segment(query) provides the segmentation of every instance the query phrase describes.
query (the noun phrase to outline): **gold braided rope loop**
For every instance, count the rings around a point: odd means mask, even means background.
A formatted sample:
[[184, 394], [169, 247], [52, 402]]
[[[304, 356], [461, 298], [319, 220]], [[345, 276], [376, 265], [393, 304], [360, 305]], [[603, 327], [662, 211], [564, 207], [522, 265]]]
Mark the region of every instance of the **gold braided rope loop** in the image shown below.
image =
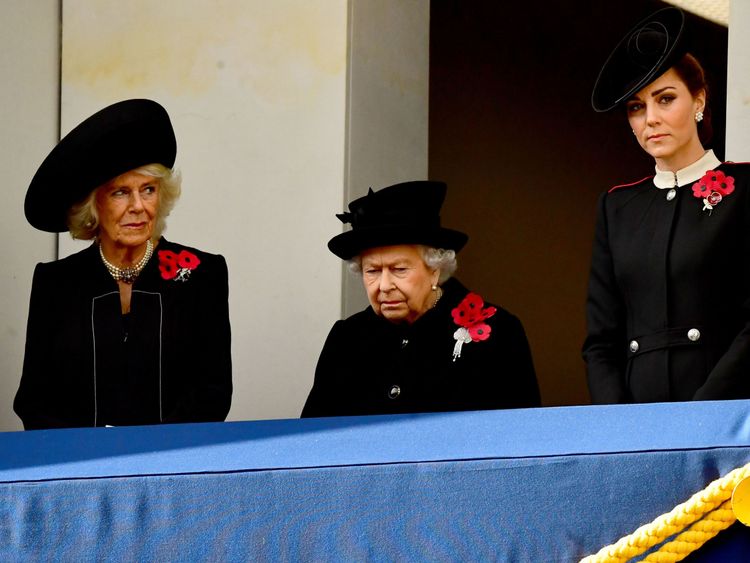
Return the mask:
[[736, 518], [733, 511], [731, 498], [725, 502], [717, 509], [705, 515], [703, 519], [695, 523], [686, 531], [680, 534], [673, 540], [665, 544], [656, 552], [649, 554], [643, 561], [659, 563], [670, 563], [680, 561], [735, 522]]
[[[679, 561], [734, 522], [735, 517], [729, 500], [735, 487], [742, 479], [750, 476], [750, 463], [712, 482], [704, 489], [694, 494], [690, 499], [674, 508], [669, 512], [658, 517], [650, 523], [640, 527], [633, 533], [602, 549], [598, 552], [582, 559], [580, 563], [625, 563], [630, 559], [639, 555], [670, 537], [681, 532], [688, 526], [695, 523], [691, 528], [646, 558], [647, 561]], [[668, 547], [674, 542], [678, 543], [673, 547]], [[676, 553], [679, 549], [679, 555], [675, 559]]]

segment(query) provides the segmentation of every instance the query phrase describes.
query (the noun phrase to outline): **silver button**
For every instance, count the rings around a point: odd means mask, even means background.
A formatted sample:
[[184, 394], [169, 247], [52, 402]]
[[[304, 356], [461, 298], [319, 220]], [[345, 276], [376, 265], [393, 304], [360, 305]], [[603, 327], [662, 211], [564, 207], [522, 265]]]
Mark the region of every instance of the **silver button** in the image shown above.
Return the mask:
[[402, 338], [401, 347], [402, 349], [406, 347], [408, 344], [408, 339], [404, 338], [403, 340]]
[[671, 201], [675, 198], [676, 194], [676, 190], [673, 188], [667, 192], [667, 193], [666, 197], [667, 201]]
[[701, 336], [701, 334], [699, 330], [695, 328], [691, 328], [687, 333], [687, 336], [690, 341], [695, 342], [699, 340]]
[[389, 391], [388, 396], [391, 399], [395, 399], [400, 395], [401, 391], [400, 387], [397, 385], [393, 385]]
[[629, 348], [632, 353], [636, 353], [639, 349], [639, 343], [635, 340], [634, 340], [630, 342], [629, 347]]

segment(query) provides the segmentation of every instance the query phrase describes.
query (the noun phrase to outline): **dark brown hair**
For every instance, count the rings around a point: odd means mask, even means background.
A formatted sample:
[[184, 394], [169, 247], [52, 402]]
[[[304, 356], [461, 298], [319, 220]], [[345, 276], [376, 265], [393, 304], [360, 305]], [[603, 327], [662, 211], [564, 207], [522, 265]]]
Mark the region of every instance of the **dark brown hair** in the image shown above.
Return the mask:
[[698, 123], [698, 132], [701, 143], [705, 146], [711, 140], [713, 131], [711, 121], [711, 113], [709, 105], [709, 89], [704, 70], [698, 60], [691, 53], [686, 53], [681, 59], [677, 61], [673, 67], [675, 71], [687, 87], [693, 97], [699, 94], [701, 90], [705, 91], [706, 99], [705, 106], [703, 112], [703, 120]]

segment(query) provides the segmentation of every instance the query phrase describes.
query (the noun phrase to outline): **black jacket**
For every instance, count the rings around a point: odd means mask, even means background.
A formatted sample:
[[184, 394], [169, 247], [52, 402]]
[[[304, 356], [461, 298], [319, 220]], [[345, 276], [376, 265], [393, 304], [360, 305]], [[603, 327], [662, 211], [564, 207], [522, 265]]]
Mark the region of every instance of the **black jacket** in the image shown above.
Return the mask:
[[302, 413], [303, 417], [476, 410], [540, 406], [540, 398], [528, 342], [521, 324], [517, 318], [501, 308], [487, 321], [492, 330], [489, 339], [464, 344], [460, 356], [453, 362], [454, 333], [459, 327], [453, 320], [451, 312], [469, 291], [455, 280], [450, 280], [443, 285], [444, 293], [437, 305], [411, 325], [392, 323], [376, 314], [369, 308], [346, 319], [335, 323], [322, 350], [316, 369], [314, 384]]
[[750, 397], [750, 165], [724, 163], [717, 168], [735, 179], [735, 191], [725, 197], [709, 214], [702, 200], [693, 196], [692, 181], [676, 189], [675, 199], [667, 200], [668, 190], [656, 189], [651, 178], [612, 190], [600, 197], [587, 305], [588, 335], [582, 352], [587, 363], [589, 387], [593, 403], [611, 403], [735, 399]]
[[[164, 422], [224, 421], [230, 407], [232, 391], [227, 267], [223, 257], [176, 245], [162, 238], [149, 262], [133, 285], [130, 315], [122, 315], [118, 286], [101, 262], [97, 244], [59, 261], [37, 265], [34, 274], [29, 313], [23, 373], [14, 406], [26, 429], [115, 425], [153, 424]], [[178, 253], [185, 248], [201, 260], [186, 281], [164, 280], [160, 274], [158, 252], [168, 250]]]

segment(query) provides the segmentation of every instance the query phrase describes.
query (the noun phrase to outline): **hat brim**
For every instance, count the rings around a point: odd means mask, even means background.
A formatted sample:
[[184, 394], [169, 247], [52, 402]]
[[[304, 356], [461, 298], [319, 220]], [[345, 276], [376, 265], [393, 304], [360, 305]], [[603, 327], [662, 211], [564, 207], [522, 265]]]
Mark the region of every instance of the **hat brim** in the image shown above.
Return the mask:
[[[683, 11], [674, 7], [667, 7], [652, 14], [635, 25], [623, 38], [611, 53], [601, 69], [592, 93], [591, 102], [593, 109], [598, 112], [607, 112], [619, 106], [644, 87], [669, 70], [686, 51], [683, 31], [685, 20]], [[657, 29], [666, 34], [666, 40], [661, 51], [655, 55], [648, 65], [643, 66], [642, 62], [635, 61], [629, 53], [629, 43], [632, 37], [642, 29]]]
[[328, 243], [329, 250], [341, 259], [348, 260], [358, 255], [365, 250], [379, 247], [406, 244], [419, 244], [437, 248], [451, 249], [457, 252], [468, 242], [468, 236], [462, 232], [442, 227], [428, 230], [418, 226], [380, 226], [368, 228], [360, 228], [342, 233], [332, 238]]
[[46, 232], [63, 232], [67, 230], [67, 215], [72, 205], [82, 200], [97, 187], [126, 172], [147, 164], [158, 163], [171, 169], [176, 157], [176, 140], [169, 117], [165, 109], [158, 103], [148, 99], [134, 99], [116, 103], [101, 110], [88, 118], [68, 133], [52, 150], [38, 169], [27, 190], [24, 207], [26, 218], [33, 227]]

